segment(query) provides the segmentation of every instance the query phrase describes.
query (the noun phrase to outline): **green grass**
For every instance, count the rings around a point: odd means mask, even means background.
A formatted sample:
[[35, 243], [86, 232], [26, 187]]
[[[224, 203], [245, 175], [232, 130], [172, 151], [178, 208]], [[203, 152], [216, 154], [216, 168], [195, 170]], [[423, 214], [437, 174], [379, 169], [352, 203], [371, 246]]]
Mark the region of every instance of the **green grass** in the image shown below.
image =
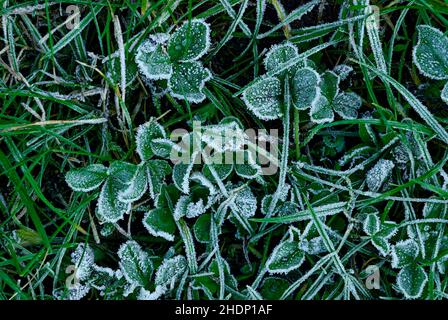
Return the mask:
[[[115, 270], [119, 268], [118, 248], [129, 239], [136, 240], [149, 257], [156, 271], [166, 256], [186, 255], [188, 272], [164, 298], [223, 299], [404, 299], [395, 279], [401, 269], [392, 267], [392, 255], [381, 255], [361, 226], [367, 211], [374, 207], [381, 222], [397, 222], [397, 232], [388, 240], [393, 246], [409, 238], [408, 231], [416, 233], [420, 251], [425, 246], [433, 249], [417, 261], [429, 277], [419, 299], [442, 299], [448, 296], [448, 279], [442, 269], [447, 267], [448, 239], [446, 227], [448, 197], [446, 168], [448, 135], [446, 104], [439, 98], [444, 82], [423, 77], [412, 60], [412, 51], [417, 42], [416, 25], [427, 24], [446, 32], [448, 28], [448, 5], [443, 0], [370, 1], [381, 9], [377, 44], [363, 28], [366, 18], [362, 6], [352, 5], [338, 17], [342, 1], [326, 1], [304, 15], [297, 8], [310, 1], [281, 1], [286, 11], [281, 11], [278, 0], [269, 0], [264, 15], [260, 14], [263, 1], [230, 0], [108, 1], [9, 1], [1, 8], [0, 57], [0, 299], [54, 299], [55, 291], [67, 293], [65, 286], [70, 255], [80, 243], [89, 244], [94, 250], [96, 264]], [[241, 179], [235, 173], [226, 181], [214, 181], [219, 192], [231, 198], [234, 187], [240, 183], [248, 185], [256, 197], [258, 206], [254, 217], [236, 223], [227, 219], [223, 224], [210, 225], [210, 244], [199, 243], [193, 231], [196, 218], [178, 220], [176, 239], [172, 242], [150, 235], [142, 225], [143, 214], [156, 206], [147, 194], [132, 204], [132, 213], [117, 224], [111, 235], [102, 236], [103, 228], [95, 213], [99, 189], [86, 193], [72, 191], [64, 180], [68, 171], [95, 163], [107, 166], [118, 160], [139, 164], [135, 136], [138, 126], [154, 118], [169, 132], [179, 128], [191, 129], [193, 119], [211, 126], [230, 116], [237, 118], [245, 128], [280, 130], [280, 173], [263, 177], [264, 183]], [[320, 73], [339, 64], [349, 64], [355, 70], [340, 85], [342, 91], [353, 91], [362, 98], [358, 119], [343, 119], [336, 116], [333, 122], [318, 124], [311, 121], [308, 111], [298, 111], [290, 105], [289, 95], [283, 96], [282, 108], [288, 115], [273, 121], [262, 121], [250, 113], [240, 94], [266, 72], [262, 61], [270, 47], [288, 40], [298, 47], [301, 61], [305, 55]], [[191, 18], [205, 19], [211, 26], [212, 47], [201, 61], [214, 75], [204, 88], [205, 100], [197, 105], [167, 94], [155, 97], [134, 63], [137, 48], [150, 34], [171, 32]], [[308, 224], [314, 228], [311, 233], [323, 243], [322, 253], [304, 255], [302, 266], [286, 274], [270, 274], [267, 265], [275, 247], [289, 239], [290, 226], [304, 232]], [[367, 190], [366, 174], [381, 158], [395, 161], [394, 169], [381, 190]], [[365, 283], [368, 265], [378, 265], [381, 278], [380, 289], [366, 289]], [[286, 185], [291, 187], [288, 198], [297, 208], [274, 214]], [[66, 23], [68, 5], [80, 9], [80, 25], [72, 30]], [[113, 58], [121, 52], [125, 54], [127, 76], [134, 79], [123, 85], [120, 67]], [[238, 212], [232, 204], [226, 209], [222, 199], [207, 212], [215, 216], [225, 215], [227, 210]], [[267, 214], [261, 213], [261, 201], [266, 194], [274, 196]], [[428, 230], [437, 234], [438, 245], [422, 240]], [[100, 290], [92, 289], [86, 299], [101, 299]], [[397, 147], [408, 157], [406, 162], [397, 162]], [[112, 298], [136, 299], [138, 290], [126, 297], [120, 293]], [[154, 281], [148, 280], [146, 290], [155, 291]], [[186, 290], [191, 283], [202, 289]], [[431, 210], [431, 214], [423, 217], [423, 210]], [[166, 183], [173, 185], [170, 175]]]

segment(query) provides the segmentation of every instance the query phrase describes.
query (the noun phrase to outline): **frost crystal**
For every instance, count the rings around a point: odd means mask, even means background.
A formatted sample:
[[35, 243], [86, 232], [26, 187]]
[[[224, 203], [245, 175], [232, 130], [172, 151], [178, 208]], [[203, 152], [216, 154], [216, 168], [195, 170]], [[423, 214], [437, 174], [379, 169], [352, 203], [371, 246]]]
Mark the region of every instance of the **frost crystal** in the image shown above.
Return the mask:
[[204, 54], [208, 52], [210, 45], [210, 27], [205, 21], [198, 19], [194, 19], [190, 21], [187, 21], [178, 29], [173, 34], [169, 40], [168, 45], [168, 51], [171, 58], [175, 60], [184, 61], [191, 61], [200, 59]]
[[397, 276], [397, 284], [401, 291], [402, 291], [406, 298], [411, 299], [415, 299], [420, 298], [423, 292], [425, 286], [428, 280], [428, 276], [424, 270], [421, 266], [411, 265], [407, 266], [400, 271]]
[[164, 51], [163, 47], [160, 45], [158, 45], [154, 48], [151, 40], [147, 40], [138, 48], [136, 56], [136, 61], [138, 66], [141, 73], [149, 79], [154, 80], [169, 79], [171, 76], [173, 68], [168, 55]]
[[390, 176], [395, 165], [391, 160], [380, 159], [375, 165], [375, 166], [368, 171], [366, 179], [367, 185], [369, 190], [375, 192], [379, 190], [384, 183]]
[[277, 45], [272, 46], [269, 50], [264, 60], [264, 64], [267, 72], [274, 71], [282, 67], [282, 66], [298, 56], [298, 51], [296, 46], [288, 42], [288, 43]]
[[137, 152], [139, 155], [141, 160], [145, 161], [151, 158], [155, 154], [152, 150], [152, 141], [157, 138], [165, 138], [166, 134], [164, 128], [159, 124], [153, 118], [144, 124], [143, 124], [138, 127], [136, 136]]

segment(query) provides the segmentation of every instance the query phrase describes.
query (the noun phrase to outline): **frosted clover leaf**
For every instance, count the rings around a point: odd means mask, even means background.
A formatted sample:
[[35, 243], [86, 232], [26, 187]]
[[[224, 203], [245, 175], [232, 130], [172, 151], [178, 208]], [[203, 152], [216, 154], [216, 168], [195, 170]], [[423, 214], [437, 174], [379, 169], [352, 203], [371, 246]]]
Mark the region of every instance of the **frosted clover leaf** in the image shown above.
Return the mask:
[[319, 84], [320, 78], [318, 74], [311, 68], [305, 66], [305, 61], [299, 61], [295, 65], [289, 66], [288, 62], [297, 58], [298, 54], [297, 48], [291, 43], [287, 43], [280, 45], [276, 45], [271, 48], [267, 54], [264, 63], [267, 72], [278, 75], [272, 76], [265, 75], [256, 80], [253, 84], [243, 91], [242, 98], [249, 110], [253, 112], [257, 117], [263, 120], [274, 120], [279, 118], [282, 114], [283, 94], [281, 84], [285, 74], [277, 72], [286, 68], [291, 78], [291, 91], [293, 105], [298, 109], [303, 110], [309, 108], [317, 101], [320, 94]]
[[76, 268], [75, 274], [77, 279], [81, 281], [87, 280], [90, 276], [92, 272], [92, 266], [94, 263], [94, 253], [92, 249], [87, 243], [87, 245], [83, 244], [79, 244], [75, 250], [71, 255], [71, 259], [72, 263]]
[[174, 241], [175, 234], [176, 230], [176, 226], [173, 215], [171, 211], [170, 204], [174, 205], [179, 197], [178, 191], [175, 186], [171, 185], [164, 185], [161, 190], [160, 196], [156, 198], [155, 208], [148, 211], [145, 215], [143, 222], [144, 226], [150, 234], [156, 237], [160, 237], [165, 239], [169, 241]]
[[393, 235], [395, 235], [398, 229], [396, 224], [392, 222], [387, 222], [381, 223], [377, 212], [371, 212], [373, 213], [368, 213], [363, 223], [363, 229], [366, 234], [371, 237], [371, 243], [377, 248], [381, 255], [385, 256], [389, 253], [390, 249], [390, 245], [389, 240]]
[[167, 289], [172, 289], [181, 276], [187, 271], [187, 262], [184, 257], [179, 255], [169, 259], [165, 259], [159, 267], [156, 273], [155, 282], [156, 286], [160, 286]]
[[443, 34], [440, 30], [427, 25], [421, 25], [417, 27], [418, 35], [418, 40], [417, 44], [414, 48], [413, 57], [414, 62], [422, 74], [431, 79], [440, 80], [448, 79], [448, 37]]
[[100, 164], [93, 164], [86, 167], [70, 171], [66, 174], [65, 178], [68, 185], [75, 191], [88, 192], [98, 188], [102, 183], [106, 180], [108, 171], [106, 167]]
[[413, 299], [420, 298], [428, 280], [427, 274], [423, 268], [419, 263], [419, 248], [416, 242], [411, 239], [398, 242], [392, 249], [391, 256], [392, 254], [392, 267], [401, 269], [397, 276], [397, 284], [400, 289], [406, 298]]
[[[418, 40], [416, 45], [413, 50], [413, 61], [421, 73], [427, 77], [436, 80], [448, 80], [448, 37], [439, 30], [433, 27], [426, 25], [421, 25], [417, 27], [418, 35]], [[441, 97], [444, 102], [448, 104], [448, 83], [446, 83], [441, 92]]]
[[305, 256], [304, 252], [301, 248], [300, 241], [293, 238], [299, 236], [294, 234], [296, 230], [289, 229], [289, 239], [280, 243], [280, 244], [275, 247], [266, 263], [267, 270], [271, 273], [287, 273], [300, 267], [305, 260]]
[[[194, 19], [190, 21], [187, 21], [180, 27], [169, 37], [156, 38], [152, 36], [147, 40], [141, 44], [137, 50], [136, 59], [137, 64], [141, 73], [145, 79], [150, 81], [150, 86], [166, 86], [172, 96], [179, 99], [185, 99], [192, 103], [199, 103], [205, 99], [205, 94], [202, 92], [206, 82], [210, 80], [212, 76], [209, 70], [203, 66], [199, 59], [209, 50], [210, 44], [210, 27], [204, 20]], [[159, 80], [167, 80], [166, 84]]]
[[134, 165], [119, 161], [114, 161], [108, 169], [101, 165], [90, 165], [84, 168], [71, 170], [66, 175], [66, 180], [68, 184], [73, 190], [78, 191], [86, 192], [94, 190], [102, 185], [97, 204], [97, 216], [104, 222], [110, 222], [114, 223], [123, 218], [124, 214], [130, 210], [130, 204], [123, 202], [119, 199], [119, 194], [128, 187], [129, 183], [138, 168]]
[[137, 151], [142, 161], [138, 166], [126, 189], [120, 192], [119, 197], [120, 201], [127, 203], [133, 202], [141, 198], [148, 189], [152, 199], [155, 199], [160, 192], [161, 188], [165, 181], [165, 177], [171, 173], [171, 166], [164, 160], [152, 159], [156, 152], [153, 148], [157, 149], [157, 142], [153, 142], [157, 139], [162, 139], [166, 138], [166, 133], [162, 126], [153, 119], [138, 127], [136, 137]]
[[118, 251], [119, 263], [120, 270], [128, 283], [125, 294], [126, 295], [133, 292], [138, 287], [145, 287], [149, 283], [153, 270], [152, 263], [147, 253], [143, 251], [140, 245], [134, 241], [128, 241], [121, 245]]
[[361, 97], [353, 92], [340, 92], [339, 86], [340, 78], [334, 71], [327, 71], [321, 75], [320, 88], [321, 95], [318, 98], [316, 102], [312, 104], [310, 111], [311, 120], [316, 123], [322, 123], [334, 121], [334, 111], [343, 119], [356, 119], [358, 115], [358, 109], [361, 107], [362, 103]]

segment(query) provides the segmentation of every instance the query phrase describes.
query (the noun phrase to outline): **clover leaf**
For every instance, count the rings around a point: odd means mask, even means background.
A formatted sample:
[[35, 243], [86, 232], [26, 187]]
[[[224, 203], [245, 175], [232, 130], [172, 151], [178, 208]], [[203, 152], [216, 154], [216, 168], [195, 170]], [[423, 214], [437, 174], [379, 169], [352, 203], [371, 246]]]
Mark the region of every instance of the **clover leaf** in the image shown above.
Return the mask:
[[378, 211], [367, 214], [363, 223], [363, 229], [366, 234], [371, 237], [371, 243], [377, 248], [381, 255], [385, 256], [389, 253], [390, 249], [390, 245], [389, 240], [397, 231], [397, 225], [393, 222], [388, 221], [381, 223], [380, 219], [378, 216]]
[[362, 102], [360, 96], [352, 92], [340, 92], [339, 86], [340, 78], [334, 71], [326, 71], [321, 75], [320, 88], [321, 95], [315, 103], [311, 106], [310, 113], [311, 120], [316, 123], [322, 123], [334, 121], [334, 111], [343, 119], [356, 119], [358, 115], [358, 110], [361, 106]]
[[422, 294], [428, 279], [427, 273], [419, 263], [420, 258], [419, 255], [420, 251], [417, 243], [412, 239], [408, 239], [397, 243], [392, 249], [391, 253], [392, 257], [392, 267], [401, 269], [397, 276], [397, 284], [401, 291], [402, 291], [406, 298], [413, 299], [420, 298]]
[[[295, 65], [289, 66], [290, 61], [298, 58], [298, 49], [291, 43], [288, 42], [283, 44], [273, 46], [266, 55], [264, 62], [267, 73], [277, 73], [278, 70], [282, 70], [286, 67], [287, 73], [291, 78], [291, 86], [292, 103], [295, 108], [302, 110], [309, 108], [316, 103], [320, 95], [320, 87], [319, 89], [320, 76], [311, 68], [306, 66], [306, 60], [298, 61]], [[281, 84], [285, 74], [285, 72], [272, 76], [263, 75], [250, 86], [243, 91], [242, 98], [249, 110], [262, 120], [275, 120], [282, 116], [283, 93]]]
[[[205, 94], [202, 92], [206, 82], [210, 80], [212, 76], [209, 70], [203, 66], [199, 59], [209, 50], [210, 44], [210, 27], [205, 21], [198, 19], [194, 19], [190, 21], [187, 21], [170, 36], [157, 37], [153, 35], [138, 47], [136, 57], [136, 61], [140, 71], [144, 78], [149, 81], [150, 87], [156, 87], [155, 81], [160, 85], [166, 86], [171, 95], [178, 99], [184, 99], [192, 103], [199, 103], [205, 99]], [[166, 83], [161, 83], [160, 80], [166, 80]]]

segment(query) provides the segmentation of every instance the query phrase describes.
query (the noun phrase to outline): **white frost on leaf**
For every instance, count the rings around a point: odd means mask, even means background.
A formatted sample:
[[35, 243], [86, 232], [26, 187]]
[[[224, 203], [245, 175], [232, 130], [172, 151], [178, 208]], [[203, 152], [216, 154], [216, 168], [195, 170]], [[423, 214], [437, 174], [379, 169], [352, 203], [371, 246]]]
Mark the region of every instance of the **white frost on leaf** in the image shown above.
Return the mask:
[[249, 110], [253, 112], [256, 116], [262, 120], [274, 120], [279, 118], [281, 114], [280, 102], [281, 90], [281, 81], [274, 77], [268, 77], [258, 81], [252, 85], [243, 92], [242, 98]]
[[136, 201], [143, 196], [147, 189], [147, 185], [146, 168], [143, 163], [138, 166], [136, 171], [127, 188], [119, 192], [118, 197], [121, 202], [127, 203], [131, 203]]
[[427, 77], [436, 80], [448, 79], [448, 37], [444, 35], [441, 31], [433, 27], [426, 25], [421, 25], [416, 27], [418, 34], [418, 40], [416, 45], [413, 50], [413, 61], [421, 73]]
[[340, 115], [344, 119], [356, 119], [358, 115], [358, 109], [361, 107], [362, 101], [360, 96], [352, 92], [345, 93], [345, 92], [337, 95], [332, 104], [334, 111]]
[[292, 90], [293, 104], [296, 109], [300, 110], [304, 110], [310, 107], [317, 102], [321, 94], [319, 84], [321, 80], [320, 75], [316, 71], [311, 68], [306, 68], [298, 69], [295, 74], [292, 80]]
[[416, 242], [412, 239], [406, 239], [408, 240], [401, 241], [397, 243], [392, 247], [391, 254], [392, 260], [391, 264], [393, 268], [402, 268], [410, 264], [413, 264], [419, 253], [419, 248]]
[[257, 200], [255, 196], [251, 190], [248, 186], [246, 186], [238, 192], [234, 199], [234, 203], [238, 209], [239, 213], [241, 213], [244, 217], [249, 218], [254, 216], [256, 212], [257, 208]]
[[282, 67], [282, 66], [298, 56], [298, 51], [297, 47], [293, 44], [289, 42], [288, 43], [273, 45], [268, 51], [264, 60], [264, 65], [267, 72], [276, 70]]
[[72, 264], [76, 267], [75, 277], [81, 281], [84, 281], [88, 279], [92, 271], [92, 267], [94, 263], [94, 253], [92, 248], [88, 244], [80, 243], [76, 248], [74, 252], [72, 252], [71, 256], [71, 260]]
[[156, 273], [155, 282], [156, 286], [160, 286], [164, 288], [168, 288], [172, 289], [179, 278], [184, 274], [187, 269], [187, 262], [184, 256], [179, 255], [172, 258], [165, 259], [159, 267]]
[[203, 91], [206, 82], [212, 78], [212, 75], [208, 68], [203, 67], [202, 63], [197, 61], [192, 61], [190, 62], [186, 62], [174, 65], [173, 73], [168, 82], [168, 87], [173, 97], [183, 100], [184, 99], [192, 103], [201, 103], [206, 97]]
[[168, 42], [168, 52], [171, 58], [176, 61], [194, 61], [199, 59], [208, 52], [210, 45], [210, 25], [201, 19], [193, 19], [190, 21], [185, 21], [182, 26], [177, 29], [171, 36]]
[[334, 113], [332, 109], [331, 105], [327, 98], [325, 96], [321, 95], [322, 96], [319, 96], [317, 100], [311, 107], [310, 112], [310, 116], [312, 121], [318, 124], [328, 122], [332, 122], [334, 119]]
[[155, 208], [146, 213], [143, 220], [143, 224], [150, 234], [156, 237], [161, 237], [169, 241], [174, 241], [174, 237], [176, 229], [176, 226], [172, 215], [167, 209], [163, 208]]
[[[151, 261], [148, 255], [141, 247], [136, 241], [131, 240], [121, 245], [118, 251], [119, 262], [119, 266], [122, 273], [129, 285], [133, 288], [142, 287], [148, 282], [151, 275], [153, 271], [153, 266]], [[132, 288], [131, 293], [134, 290]]]
[[341, 80], [345, 80], [348, 76], [353, 70], [353, 67], [350, 66], [345, 64], [340, 64], [333, 68], [333, 72], [338, 75]]
[[367, 181], [367, 186], [369, 190], [375, 192], [379, 190], [385, 182], [390, 176], [394, 167], [395, 167], [394, 163], [389, 160], [381, 159], [367, 172], [366, 183]]
[[145, 161], [151, 158], [154, 154], [152, 147], [152, 143], [153, 139], [160, 138], [166, 138], [166, 133], [164, 128], [152, 117], [149, 121], [139, 126], [137, 130], [136, 138], [137, 152], [141, 160]]
[[118, 182], [114, 181], [113, 178], [109, 177], [102, 187], [98, 200], [97, 205], [97, 213], [100, 219], [105, 222], [115, 223], [123, 218], [124, 214], [131, 210], [131, 204], [122, 202], [119, 199], [120, 186]]
[[66, 173], [65, 179], [70, 188], [75, 191], [88, 192], [93, 190], [99, 187], [104, 181], [107, 177], [107, 173], [108, 169], [104, 166], [100, 164], [91, 164], [86, 167], [78, 169], [73, 169]]
[[420, 298], [422, 294], [426, 284], [428, 281], [428, 277], [426, 273], [422, 267], [418, 265], [409, 265], [404, 268], [398, 273], [397, 278], [397, 284], [399, 288], [407, 299], [416, 299]]
[[169, 79], [171, 76], [173, 71], [173, 67], [171, 63], [170, 58], [163, 48], [160, 44], [154, 47], [153, 42], [149, 39], [142, 43], [138, 49], [136, 55], [135, 59], [141, 73], [148, 79], [152, 80], [156, 80]]
[[441, 92], [441, 98], [447, 105], [448, 103], [448, 81], [444, 86]]
[[295, 241], [284, 241], [275, 247], [266, 263], [267, 270], [271, 273], [285, 274], [300, 267], [304, 260], [305, 260], [305, 256], [303, 252], [300, 248], [299, 242]]

